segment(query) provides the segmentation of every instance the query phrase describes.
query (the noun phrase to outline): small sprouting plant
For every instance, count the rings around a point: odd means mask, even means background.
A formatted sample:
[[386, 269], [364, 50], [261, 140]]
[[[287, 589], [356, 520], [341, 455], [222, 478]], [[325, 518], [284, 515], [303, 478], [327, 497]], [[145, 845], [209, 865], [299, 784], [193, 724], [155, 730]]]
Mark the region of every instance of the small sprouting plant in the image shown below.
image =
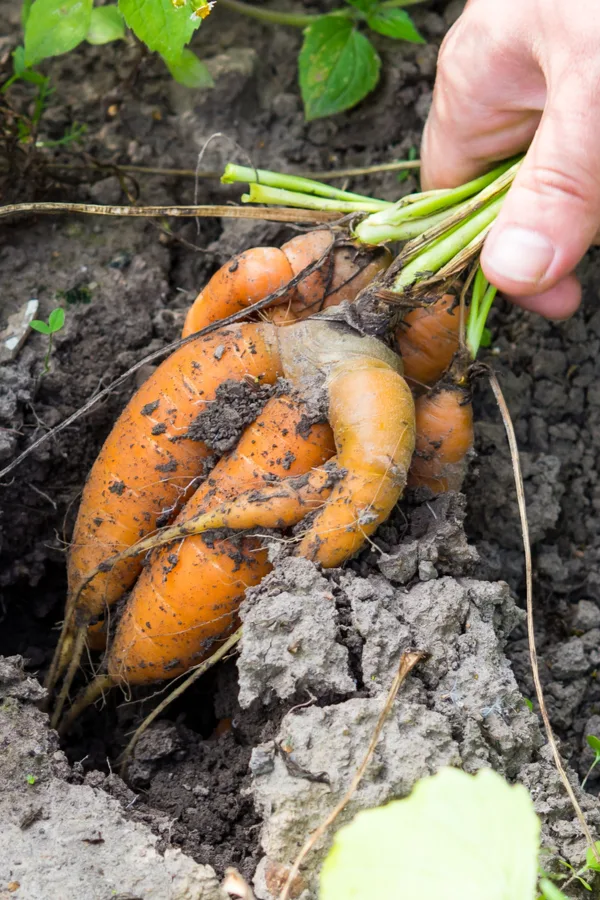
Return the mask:
[[33, 785], [37, 782], [37, 777], [30, 773], [26, 775], [26, 780], [29, 785]]
[[48, 336], [48, 340], [47, 351], [44, 360], [44, 366], [43, 375], [47, 374], [50, 368], [49, 363], [52, 350], [52, 343], [53, 335], [58, 332], [63, 328], [65, 320], [65, 312], [63, 308], [59, 307], [53, 310], [50, 314], [47, 322], [40, 320], [31, 320], [30, 327], [34, 330], [40, 333]]
[[591, 773], [600, 761], [600, 739], [593, 735], [588, 735], [586, 739], [589, 746], [594, 751], [595, 757], [581, 785], [582, 789], [584, 789], [587, 781]]
[[205, 87], [213, 85], [207, 67], [186, 46], [196, 29], [214, 5], [210, 0], [119, 0], [118, 5], [95, 6], [92, 0], [25, 0], [22, 11], [22, 21], [25, 43], [14, 52], [15, 65], [14, 74], [3, 87], [4, 91], [18, 78], [31, 81], [44, 78], [33, 68], [45, 59], [67, 53], [84, 42], [99, 45], [126, 38], [126, 25], [151, 50], [159, 53], [174, 78], [189, 87]]
[[[208, 68], [187, 46], [195, 31], [214, 6], [213, 0], [118, 0], [118, 4], [95, 6], [93, 0], [24, 0], [23, 10], [24, 46], [17, 48], [19, 71], [5, 84], [4, 89], [18, 77], [30, 80], [43, 77], [32, 68], [47, 58], [68, 52], [83, 42], [98, 45], [126, 38], [126, 25], [141, 42], [160, 55], [175, 80], [191, 88], [211, 87], [213, 82]], [[307, 121], [332, 115], [353, 107], [375, 88], [380, 77], [381, 60], [365, 30], [393, 39], [422, 44], [424, 40], [404, 8], [421, 0], [348, 0], [338, 9], [324, 15], [284, 12], [235, 0], [218, 0], [226, 9], [249, 16], [270, 24], [297, 27], [304, 30], [304, 40], [299, 56], [299, 81]]]

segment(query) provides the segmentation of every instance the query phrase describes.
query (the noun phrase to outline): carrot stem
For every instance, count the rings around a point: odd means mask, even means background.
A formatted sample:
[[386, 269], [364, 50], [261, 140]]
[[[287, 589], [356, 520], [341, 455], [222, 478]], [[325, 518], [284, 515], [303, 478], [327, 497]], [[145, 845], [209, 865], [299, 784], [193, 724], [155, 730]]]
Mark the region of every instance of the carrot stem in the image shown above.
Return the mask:
[[504, 198], [504, 193], [489, 203], [461, 224], [456, 226], [427, 249], [416, 255], [413, 260], [403, 267], [394, 282], [392, 290], [401, 292], [417, 282], [420, 276], [433, 274], [437, 272], [472, 241], [476, 238], [483, 229], [494, 221], [500, 209]]
[[392, 202], [381, 201], [362, 195], [338, 189], [330, 185], [302, 176], [290, 174], [286, 174], [232, 164], [227, 164], [221, 178], [221, 183], [228, 184], [239, 182], [250, 184], [259, 184], [267, 187], [278, 188], [326, 198], [353, 201], [365, 201], [371, 203], [379, 203], [387, 207], [393, 206]]
[[372, 213], [385, 208], [390, 205], [385, 201], [366, 199], [362, 200], [348, 200], [320, 197], [280, 188], [271, 187], [256, 183], [250, 183], [250, 192], [241, 196], [242, 203], [255, 203], [324, 211], [331, 210], [347, 213], [358, 212]]

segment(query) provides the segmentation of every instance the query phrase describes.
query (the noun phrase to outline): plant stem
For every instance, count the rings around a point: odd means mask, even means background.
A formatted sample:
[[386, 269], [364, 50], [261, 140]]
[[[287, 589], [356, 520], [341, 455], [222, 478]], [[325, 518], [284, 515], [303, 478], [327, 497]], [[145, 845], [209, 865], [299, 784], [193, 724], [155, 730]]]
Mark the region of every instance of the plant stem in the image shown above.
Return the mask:
[[358, 201], [368, 203], [371, 209], [376, 205], [378, 209], [385, 209], [390, 208], [394, 205], [388, 201], [382, 201], [362, 195], [342, 190], [316, 180], [291, 174], [285, 174], [259, 169], [229, 164], [225, 168], [221, 182], [227, 184], [239, 182], [258, 185], [287, 190], [301, 194], [347, 201]]
[[381, 209], [386, 201], [369, 200], [368, 198], [352, 201], [326, 198], [252, 183], [249, 194], [243, 194], [241, 198], [243, 203], [257, 203], [323, 211], [334, 210], [342, 213], [365, 212], [373, 212]]
[[300, 28], [304, 28], [314, 23], [320, 16], [316, 14], [297, 14], [257, 7], [239, 0], [219, 0], [219, 6], [269, 24], [289, 26]]
[[478, 315], [474, 315], [472, 310], [469, 317], [469, 324], [467, 330], [467, 346], [472, 358], [475, 359], [479, 350], [483, 333], [486, 323], [488, 315], [497, 292], [497, 288], [492, 285], [488, 285], [482, 300], [480, 309]]
[[[493, 184], [501, 176], [510, 170], [515, 163], [514, 159], [502, 164], [484, 175], [479, 177], [456, 188], [429, 192], [421, 195], [414, 195], [411, 202], [406, 197], [402, 199], [391, 209], [369, 218], [366, 222], [362, 223], [362, 233], [366, 233], [369, 225], [382, 225], [387, 224], [396, 226], [409, 219], [422, 218], [451, 208], [476, 195]], [[361, 231], [360, 225], [356, 233]]]
[[581, 785], [581, 789], [583, 790], [588, 779], [592, 772], [596, 766], [600, 761], [600, 755], [596, 755], [596, 757], [594, 761], [590, 767]]
[[392, 290], [400, 292], [415, 283], [422, 274], [436, 273], [440, 269], [475, 238], [488, 225], [494, 220], [502, 204], [505, 194], [503, 193], [474, 214], [465, 221], [451, 229], [450, 233], [442, 236], [439, 240], [412, 259], [400, 272], [394, 282]]

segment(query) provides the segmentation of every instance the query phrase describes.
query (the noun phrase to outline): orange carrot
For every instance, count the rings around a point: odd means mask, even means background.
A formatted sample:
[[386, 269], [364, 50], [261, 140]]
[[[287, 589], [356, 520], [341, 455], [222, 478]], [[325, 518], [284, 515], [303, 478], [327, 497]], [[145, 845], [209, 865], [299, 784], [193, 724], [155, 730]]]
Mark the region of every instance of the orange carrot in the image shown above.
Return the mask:
[[[286, 325], [331, 306], [339, 305], [344, 300], [353, 301], [360, 291], [391, 264], [392, 257], [387, 248], [359, 248], [351, 244], [345, 243], [336, 246], [331, 257], [316, 271], [299, 282], [296, 291], [297, 299], [290, 297], [287, 303], [279, 305], [268, 311], [268, 318], [276, 324]], [[333, 242], [332, 233], [326, 230], [310, 232], [310, 244], [306, 239], [309, 235], [300, 235], [283, 244], [282, 249], [289, 261], [294, 275], [298, 274], [313, 261], [321, 256]]]
[[[123, 678], [130, 683], [144, 683], [174, 677], [211, 654], [215, 640], [222, 640], [235, 628], [237, 607], [246, 587], [258, 584], [271, 567], [266, 552], [257, 538], [244, 538], [239, 544], [220, 537], [190, 536], [179, 546], [161, 548], [144, 569], [134, 589], [118, 627], [108, 662], [108, 673], [114, 681]], [[270, 402], [256, 422], [247, 429], [234, 453], [222, 459], [211, 475], [186, 505], [176, 524], [186, 522], [194, 516], [207, 511], [229, 495], [252, 487], [259, 488], [273, 478], [301, 474], [322, 463], [334, 453], [329, 426], [313, 426], [305, 437], [298, 431], [304, 411], [302, 405], [280, 397]]]
[[410, 470], [408, 483], [411, 488], [427, 487], [435, 494], [460, 490], [466, 471], [469, 455], [473, 445], [473, 413], [470, 395], [467, 389], [457, 384], [445, 384], [418, 398], [416, 405], [416, 422], [417, 436], [416, 449]]
[[105, 612], [131, 585], [141, 570], [140, 558], [127, 558], [110, 572], [100, 572], [93, 582], [82, 587], [87, 574], [106, 560], [154, 530], [161, 517], [171, 521], [203, 473], [203, 463], [211, 453], [203, 442], [189, 439], [186, 434], [195, 417], [214, 400], [216, 389], [227, 379], [248, 379], [272, 384], [279, 375], [279, 361], [272, 329], [258, 325], [233, 327], [190, 342], [164, 361], [133, 397], [119, 418], [103, 447], [86, 482], [68, 557], [68, 599], [62, 633], [47, 680], [48, 688], [52, 687], [60, 671], [71, 661], [70, 678], [79, 661], [88, 623]]
[[331, 252], [316, 271], [300, 280], [296, 286], [284, 291], [264, 313], [265, 318], [277, 324], [287, 324], [328, 306], [337, 305], [344, 300], [351, 300], [381, 271], [389, 266], [392, 258], [388, 250], [377, 248], [362, 249], [348, 243], [337, 244], [333, 234], [328, 230], [316, 230], [298, 236], [289, 241], [280, 249], [270, 247], [251, 249], [236, 256], [217, 271], [197, 297], [187, 314], [182, 336], [186, 337], [281, 290], [307, 267], [316, 262], [331, 248]]
[[[109, 651], [106, 673], [96, 679], [66, 717], [65, 726], [105, 688], [121, 679], [140, 684], [175, 676], [210, 655], [215, 642], [223, 640], [234, 626], [237, 608], [246, 586], [258, 583], [271, 566], [258, 537], [245, 537], [237, 543], [218, 533], [203, 537], [193, 531], [218, 526], [241, 527], [291, 525], [317, 504], [322, 506], [297, 550], [329, 566], [338, 565], [360, 548], [366, 538], [387, 515], [402, 492], [414, 443], [414, 408], [411, 394], [402, 376], [400, 359], [380, 341], [323, 321], [309, 320], [283, 329], [267, 325], [246, 327], [262, 329], [263, 342], [271, 346], [272, 366], [293, 383], [297, 391], [313, 401], [319, 390], [326, 392], [337, 452], [338, 481], [327, 501], [328, 475], [316, 468], [334, 452], [329, 426], [312, 426], [308, 434], [300, 428], [302, 411], [297, 400], [271, 400], [258, 421], [246, 431], [236, 451], [223, 459], [183, 509], [177, 523], [161, 535], [146, 538], [136, 547], [145, 551], [169, 541], [167, 546], [152, 552], [128, 602]], [[300, 485], [291, 477], [304, 473], [308, 478]], [[122, 559], [105, 569], [122, 569]], [[285, 479], [279, 484], [272, 484], [273, 476]]]
[[[295, 274], [283, 250], [271, 247], [258, 247], [246, 251], [235, 256], [215, 273], [189, 309], [182, 334], [186, 337], [265, 298], [289, 283]], [[292, 287], [287, 295], [278, 302], [295, 299], [295, 291]]]
[[403, 361], [405, 376], [411, 385], [416, 386], [422, 385], [427, 386], [435, 384], [450, 365], [459, 348], [459, 327], [460, 317], [456, 298], [447, 294], [430, 304], [412, 310], [405, 315], [401, 324], [396, 331], [396, 342]]
[[415, 444], [415, 415], [412, 395], [398, 367], [393, 368], [380, 360], [365, 357], [341, 362], [331, 375], [329, 385], [329, 419], [335, 435], [337, 450], [336, 462], [347, 473], [334, 489], [326, 507], [314, 518], [296, 553], [319, 562], [325, 567], [338, 566], [360, 549], [366, 539], [388, 516], [403, 492]]

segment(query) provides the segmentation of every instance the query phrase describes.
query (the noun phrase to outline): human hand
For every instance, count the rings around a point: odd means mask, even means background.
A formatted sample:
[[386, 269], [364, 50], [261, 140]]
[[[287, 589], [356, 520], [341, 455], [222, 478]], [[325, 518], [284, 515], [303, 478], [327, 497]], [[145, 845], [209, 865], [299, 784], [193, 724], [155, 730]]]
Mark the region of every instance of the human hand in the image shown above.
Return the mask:
[[422, 189], [452, 187], [483, 172], [490, 163], [529, 149], [484, 246], [481, 259], [486, 278], [519, 305], [554, 319], [568, 318], [578, 307], [582, 291], [572, 272], [593, 241], [600, 225], [600, 19], [597, 0], [471, 0], [447, 36], [440, 51], [433, 103], [422, 142]]

